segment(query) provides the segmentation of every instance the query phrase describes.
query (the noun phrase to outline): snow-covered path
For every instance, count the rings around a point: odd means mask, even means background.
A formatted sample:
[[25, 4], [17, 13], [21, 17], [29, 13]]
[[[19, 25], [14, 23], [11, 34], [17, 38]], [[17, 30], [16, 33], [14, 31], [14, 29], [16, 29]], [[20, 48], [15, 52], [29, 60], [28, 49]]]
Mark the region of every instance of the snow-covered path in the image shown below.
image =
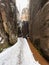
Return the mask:
[[18, 38], [18, 40], [16, 44], [2, 52], [1, 54], [0, 52], [0, 65], [40, 65], [37, 61], [36, 62], [31, 51], [28, 44], [27, 40], [24, 38]]

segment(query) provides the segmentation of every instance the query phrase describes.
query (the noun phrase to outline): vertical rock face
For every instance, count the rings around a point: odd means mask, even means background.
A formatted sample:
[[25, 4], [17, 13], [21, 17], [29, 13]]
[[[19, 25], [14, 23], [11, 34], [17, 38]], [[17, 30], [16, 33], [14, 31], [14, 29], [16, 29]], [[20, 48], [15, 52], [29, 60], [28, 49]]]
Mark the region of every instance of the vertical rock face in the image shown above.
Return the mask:
[[[35, 43], [36, 41], [45, 54], [49, 57], [49, 1], [47, 0], [39, 0], [41, 1], [37, 0], [31, 0], [30, 3], [30, 22], [29, 27], [30, 33], [29, 32], [30, 35], [30, 39], [34, 42], [35, 46], [37, 44]], [[37, 42], [39, 40], [41, 42]], [[47, 51], [47, 55], [46, 53]], [[47, 1], [48, 1], [48, 2], [47, 3]]]
[[[7, 36], [5, 37], [9, 39], [6, 40], [10, 41], [8, 43], [12, 44], [12, 45], [16, 43], [17, 39], [17, 23], [16, 10], [16, 4], [14, 0], [1, 0], [0, 3], [0, 14], [1, 12], [0, 18], [2, 18], [2, 20], [0, 20], [0, 26], [1, 24], [0, 29], [1, 29], [5, 28], [4, 29], [2, 32], [1, 34], [0, 32], [0, 36], [3, 32], [5, 32], [3, 36], [3, 37]], [[3, 27], [2, 28], [2, 26], [3, 26]], [[1, 37], [2, 37], [2, 36], [1, 35]], [[1, 32], [1, 30], [0, 31]]]
[[49, 2], [47, 2], [44, 6], [41, 11], [41, 16], [40, 27], [39, 25], [40, 29], [40, 44], [41, 50], [42, 48], [44, 52], [45, 50], [45, 54], [49, 56]]
[[9, 45], [8, 38], [6, 34], [4, 29], [3, 25], [2, 21], [3, 23], [1, 16], [1, 12], [0, 15], [0, 53], [5, 47], [6, 49]]
[[34, 31], [33, 32], [34, 26], [33, 28], [35, 17], [38, 11], [41, 7], [41, 0], [30, 0], [30, 27], [29, 25], [30, 34], [31, 40], [33, 37], [33, 35], [32, 35]]
[[[37, 17], [39, 20], [37, 13], [40, 11], [38, 10], [42, 10], [41, 9], [46, 2], [48, 0], [30, 0], [30, 27], [29, 25], [30, 31], [30, 35], [33, 39], [33, 36], [32, 35], [35, 29], [34, 28], [34, 22], [35, 24], [34, 20], [36, 19], [37, 21]], [[36, 15], [37, 15], [37, 16], [36, 17]]]

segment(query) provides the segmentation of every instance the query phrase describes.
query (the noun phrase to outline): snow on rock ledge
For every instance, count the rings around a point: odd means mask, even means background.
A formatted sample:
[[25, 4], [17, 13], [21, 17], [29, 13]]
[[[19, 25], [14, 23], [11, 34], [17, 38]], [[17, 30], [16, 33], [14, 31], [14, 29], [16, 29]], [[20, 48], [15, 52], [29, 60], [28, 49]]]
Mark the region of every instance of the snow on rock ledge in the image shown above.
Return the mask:
[[28, 44], [27, 40], [24, 38], [18, 38], [18, 40], [16, 44], [2, 52], [1, 54], [0, 52], [0, 65], [40, 65], [37, 61], [36, 62], [31, 51]]

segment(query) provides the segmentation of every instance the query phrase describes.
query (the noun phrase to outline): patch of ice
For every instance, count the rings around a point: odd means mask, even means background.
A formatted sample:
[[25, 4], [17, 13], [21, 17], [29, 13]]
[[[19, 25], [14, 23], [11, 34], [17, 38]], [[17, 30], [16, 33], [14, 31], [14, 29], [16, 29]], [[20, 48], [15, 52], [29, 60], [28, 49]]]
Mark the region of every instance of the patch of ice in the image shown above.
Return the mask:
[[34, 57], [29, 47], [27, 40], [24, 38], [18, 38], [18, 40], [16, 44], [2, 52], [1, 54], [0, 52], [0, 65], [41, 65], [36, 61], [35, 61]]

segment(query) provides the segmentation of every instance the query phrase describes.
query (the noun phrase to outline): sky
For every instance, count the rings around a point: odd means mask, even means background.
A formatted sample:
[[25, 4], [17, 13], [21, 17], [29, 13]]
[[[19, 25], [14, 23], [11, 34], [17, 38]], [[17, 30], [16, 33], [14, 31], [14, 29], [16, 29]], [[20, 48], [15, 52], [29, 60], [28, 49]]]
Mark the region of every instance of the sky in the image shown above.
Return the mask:
[[20, 13], [21, 14], [23, 8], [27, 7], [29, 3], [29, 0], [16, 0], [16, 6], [17, 6]]

